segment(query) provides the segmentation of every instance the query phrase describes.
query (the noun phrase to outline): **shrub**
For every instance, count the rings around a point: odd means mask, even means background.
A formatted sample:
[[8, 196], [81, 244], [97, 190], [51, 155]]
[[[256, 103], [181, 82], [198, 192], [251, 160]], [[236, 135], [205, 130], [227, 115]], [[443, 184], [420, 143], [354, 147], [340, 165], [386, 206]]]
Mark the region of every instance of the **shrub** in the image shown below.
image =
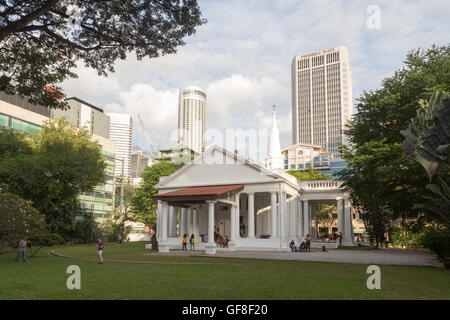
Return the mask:
[[446, 268], [450, 268], [450, 263], [449, 259], [450, 255], [450, 231], [445, 228], [438, 228], [430, 228], [426, 229], [421, 239], [421, 243], [424, 247], [437, 254], [443, 261]]

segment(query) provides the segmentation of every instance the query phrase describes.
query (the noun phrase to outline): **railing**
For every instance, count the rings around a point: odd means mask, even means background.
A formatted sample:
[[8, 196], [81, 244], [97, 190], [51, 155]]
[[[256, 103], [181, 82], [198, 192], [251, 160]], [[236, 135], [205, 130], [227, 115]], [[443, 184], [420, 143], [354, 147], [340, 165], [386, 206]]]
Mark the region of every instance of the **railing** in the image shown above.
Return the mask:
[[299, 181], [299, 186], [304, 190], [331, 190], [340, 189], [342, 184], [342, 182], [341, 181], [333, 180], [310, 180], [306, 181]]

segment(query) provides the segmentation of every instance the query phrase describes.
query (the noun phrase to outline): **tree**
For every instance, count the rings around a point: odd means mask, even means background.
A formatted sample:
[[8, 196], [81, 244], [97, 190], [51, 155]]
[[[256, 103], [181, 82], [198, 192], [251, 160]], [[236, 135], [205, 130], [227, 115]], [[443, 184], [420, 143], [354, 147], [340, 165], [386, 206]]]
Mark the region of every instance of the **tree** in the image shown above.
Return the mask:
[[20, 198], [16, 195], [4, 193], [0, 195], [0, 240], [9, 242], [11, 244], [25, 237], [31, 238], [43, 235], [47, 233], [47, 226], [45, 222], [44, 216], [39, 213], [36, 209], [32, 207], [30, 202]]
[[[134, 221], [134, 217], [132, 209], [133, 208], [132, 203], [133, 196], [135, 191], [135, 187], [130, 183], [124, 183], [123, 190], [123, 194], [122, 207], [120, 207], [120, 201], [116, 201], [114, 213], [114, 219], [121, 222]], [[121, 192], [120, 185], [116, 185], [116, 193], [115, 198], [120, 200]]]
[[[184, 44], [183, 38], [195, 33], [195, 28], [205, 23], [196, 0], [150, 0], [130, 1], [112, 0], [108, 1], [86, 0], [9, 0], [0, 2], [0, 90], [10, 94], [17, 94], [28, 97], [30, 102], [63, 109], [67, 106], [63, 100], [57, 99], [62, 96], [62, 91], [57, 85], [65, 79], [77, 76], [70, 70], [76, 67], [77, 61], [83, 61], [86, 66], [95, 69], [99, 75], [107, 76], [107, 72], [114, 72], [114, 62], [118, 59], [124, 60], [128, 52], [134, 51], [138, 60], [147, 57], [152, 58], [176, 52], [176, 48]], [[50, 92], [44, 88], [50, 84], [54, 89]]]
[[336, 220], [333, 216], [336, 212], [336, 205], [317, 204], [315, 208], [315, 219], [316, 231], [319, 236], [319, 225], [323, 226], [325, 228], [329, 231], [332, 227]]
[[389, 240], [390, 226], [391, 222], [399, 218], [403, 219], [412, 215], [414, 202], [424, 193], [427, 181], [426, 176], [419, 164], [403, 154], [401, 147], [404, 138], [400, 132], [408, 127], [411, 118], [413, 118], [420, 107], [419, 99], [429, 99], [435, 90], [450, 89], [450, 46], [437, 47], [433, 46], [426, 50], [419, 49], [411, 51], [406, 58], [404, 67], [396, 71], [394, 76], [383, 80], [382, 87], [374, 91], [364, 92], [358, 100], [357, 112], [347, 126], [345, 132], [349, 139], [350, 144], [346, 146], [340, 145], [340, 151], [349, 166], [338, 173], [344, 182], [343, 186], [350, 194], [353, 204], [360, 212], [373, 243], [377, 244]]
[[450, 228], [450, 134], [450, 95], [443, 92], [438, 92], [433, 95], [428, 103], [422, 103], [423, 108], [418, 111], [416, 118], [413, 119], [408, 129], [401, 132], [405, 139], [403, 143], [403, 149], [406, 154], [420, 163], [427, 173], [429, 178], [429, 182], [426, 186], [428, 193], [423, 199], [422, 203], [416, 203], [415, 208], [421, 209], [431, 213], [442, 223]]
[[[73, 224], [73, 218], [79, 207], [77, 199], [78, 193], [92, 191], [94, 187], [104, 182], [106, 178], [105, 171], [106, 165], [103, 161], [98, 143], [92, 140], [92, 136], [87, 129], [75, 127], [62, 118], [57, 122], [51, 119], [47, 122], [39, 134], [31, 136], [25, 136], [19, 133], [14, 133], [19, 144], [24, 146], [25, 153], [18, 153], [11, 145], [12, 134], [10, 129], [0, 131], [0, 150], [9, 149], [15, 152], [4, 152], [4, 156], [0, 157], [0, 178], [2, 192], [10, 192], [32, 202], [33, 207], [44, 215], [51, 231], [67, 237]], [[4, 141], [3, 137], [8, 137]]]
[[161, 162], [145, 168], [142, 177], [144, 181], [141, 186], [136, 189], [132, 199], [133, 210], [136, 220], [148, 225], [156, 224], [156, 215], [157, 203], [151, 198], [159, 192], [155, 189], [155, 185], [160, 182], [160, 177], [164, 176], [168, 176], [183, 166], [183, 164], [174, 164], [173, 162], [165, 161], [159, 161]]
[[320, 172], [320, 171], [313, 168], [309, 168], [304, 171], [294, 170], [290, 170], [286, 172], [297, 178], [297, 180], [301, 181], [306, 180], [333, 180], [333, 178], [329, 175]]

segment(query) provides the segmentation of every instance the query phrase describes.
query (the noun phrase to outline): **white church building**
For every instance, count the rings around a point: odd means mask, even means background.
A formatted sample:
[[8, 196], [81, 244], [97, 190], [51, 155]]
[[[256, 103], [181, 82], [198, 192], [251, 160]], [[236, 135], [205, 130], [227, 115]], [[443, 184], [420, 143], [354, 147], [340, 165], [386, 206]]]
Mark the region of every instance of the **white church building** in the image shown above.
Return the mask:
[[[216, 146], [210, 148], [170, 176], [163, 178], [156, 186], [159, 194], [153, 197], [158, 201], [157, 222], [157, 236], [159, 251], [164, 252], [182, 247], [182, 238], [184, 234], [195, 236], [195, 249], [204, 250], [208, 254], [215, 254], [217, 250], [238, 250], [283, 251], [289, 250], [289, 243], [292, 239], [298, 244], [308, 234], [315, 239], [315, 234], [312, 223], [314, 216], [314, 205], [318, 203], [336, 203], [338, 211], [338, 232], [342, 232], [343, 236], [342, 246], [353, 246], [353, 231], [351, 205], [347, 195], [341, 188], [341, 182], [334, 180], [299, 181], [294, 177], [284, 172], [276, 118], [275, 105], [273, 111], [271, 133], [268, 154], [265, 166]], [[214, 239], [214, 232], [218, 228], [221, 235], [229, 239], [228, 249], [219, 248]]]

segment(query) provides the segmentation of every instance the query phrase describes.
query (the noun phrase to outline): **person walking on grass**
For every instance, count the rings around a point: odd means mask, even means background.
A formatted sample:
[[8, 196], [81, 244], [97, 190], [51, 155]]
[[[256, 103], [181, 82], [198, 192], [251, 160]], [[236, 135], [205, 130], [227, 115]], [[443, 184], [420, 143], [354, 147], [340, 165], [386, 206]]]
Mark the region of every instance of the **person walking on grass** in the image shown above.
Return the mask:
[[103, 264], [103, 259], [102, 254], [104, 245], [101, 239], [99, 237], [97, 240], [97, 251], [99, 260], [99, 264]]
[[28, 239], [29, 238], [25, 237], [23, 239], [18, 242], [18, 250], [16, 258], [14, 260], [16, 263], [19, 259], [21, 255], [25, 263], [27, 261], [26, 254], [26, 248], [28, 244]]
[[182, 250], [187, 250], [187, 234], [184, 234], [182, 241]]
[[190, 249], [192, 250], [196, 250], [194, 249], [195, 245], [195, 238], [193, 233], [190, 238]]
[[120, 246], [122, 243], [122, 237], [119, 233], [118, 235], [118, 239], [117, 237], [118, 245], [117, 247], [120, 248]]

